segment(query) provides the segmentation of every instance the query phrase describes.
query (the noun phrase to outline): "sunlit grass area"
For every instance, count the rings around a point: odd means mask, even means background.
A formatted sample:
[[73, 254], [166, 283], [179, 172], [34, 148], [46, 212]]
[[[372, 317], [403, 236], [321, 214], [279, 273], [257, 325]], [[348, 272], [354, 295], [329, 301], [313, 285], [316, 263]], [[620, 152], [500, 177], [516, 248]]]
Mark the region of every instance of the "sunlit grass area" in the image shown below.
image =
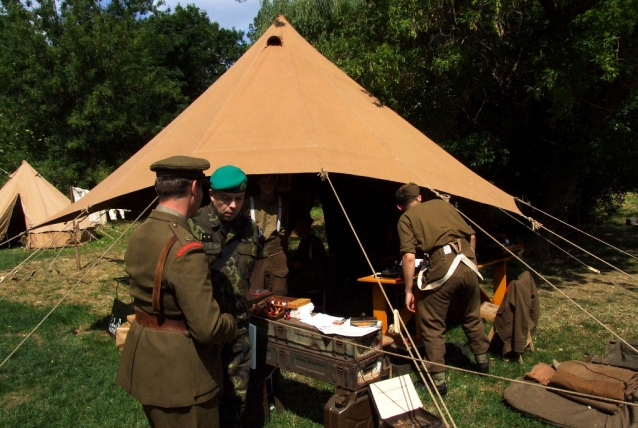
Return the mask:
[[[106, 329], [117, 286], [115, 278], [124, 275], [123, 257], [132, 228], [125, 232], [131, 223], [124, 222], [104, 226], [100, 239], [80, 248], [81, 271], [77, 269], [74, 249], [48, 250], [39, 257], [26, 263], [15, 275], [0, 284], [0, 324], [3, 330], [3, 339], [0, 343], [0, 361], [4, 361], [73, 286], [73, 291], [48, 318], [0, 368], [0, 426], [38, 427], [43, 426], [65, 427], [70, 426], [99, 427], [148, 426], [140, 405], [114, 383], [120, 355]], [[522, 362], [504, 360], [498, 352], [490, 353], [491, 373], [509, 379], [520, 377], [538, 362], [581, 360], [592, 354], [600, 356], [610, 334], [560, 293], [565, 293], [624, 338], [636, 339], [638, 330], [635, 308], [638, 303], [636, 281], [631, 278], [638, 274], [636, 260], [598, 245], [590, 246], [622, 267], [623, 273], [606, 266], [599, 275], [566, 257], [556, 257], [540, 265], [539, 270], [553, 285], [536, 278], [541, 302], [541, 315], [535, 340], [536, 353], [525, 352]], [[451, 325], [446, 337], [450, 348], [460, 351], [450, 357], [448, 373], [449, 392], [445, 400], [458, 427], [543, 427], [548, 425], [533, 418], [519, 414], [504, 403], [501, 395], [509, 382], [453, 369], [471, 367], [467, 341], [459, 325]], [[273, 412], [267, 427], [323, 427], [323, 405], [334, 394], [334, 386], [286, 371], [276, 395], [284, 407], [284, 413]], [[638, 243], [638, 228], [625, 225], [624, 217], [636, 214], [638, 198], [631, 194], [620, 213], [597, 228], [595, 234], [626, 251], [634, 253]], [[0, 277], [4, 276], [32, 252], [15, 249], [0, 251]], [[314, 232], [325, 240], [325, 226], [320, 206], [312, 210]], [[371, 306], [369, 295], [362, 295], [340, 305], [346, 309]], [[424, 388], [417, 388], [423, 403], [432, 412], [436, 411]], [[526, 268], [513, 260], [507, 266], [511, 278]], [[118, 297], [127, 300], [127, 290], [120, 284]], [[409, 362], [393, 356], [392, 361], [399, 366]], [[122, 237], [105, 256], [104, 252], [123, 233]], [[487, 277], [484, 283], [489, 294], [491, 280]]]

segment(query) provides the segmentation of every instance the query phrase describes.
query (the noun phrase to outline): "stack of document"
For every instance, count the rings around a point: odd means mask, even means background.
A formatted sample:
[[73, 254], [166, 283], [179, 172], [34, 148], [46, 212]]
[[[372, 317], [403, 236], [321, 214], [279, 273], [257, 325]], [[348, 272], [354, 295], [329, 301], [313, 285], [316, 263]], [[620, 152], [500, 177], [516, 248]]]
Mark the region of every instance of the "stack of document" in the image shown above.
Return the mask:
[[308, 304], [302, 306], [297, 309], [292, 309], [290, 314], [292, 318], [303, 320], [311, 317], [311, 315], [314, 309], [314, 305], [312, 303], [308, 303]]
[[362, 337], [381, 328], [381, 321], [377, 322], [377, 326], [369, 327], [359, 327], [350, 325], [350, 320], [337, 324], [333, 323], [336, 321], [343, 321], [344, 318], [336, 317], [321, 313], [317, 313], [312, 316], [307, 318], [301, 319], [302, 322], [312, 325], [325, 334], [333, 334], [351, 337]]

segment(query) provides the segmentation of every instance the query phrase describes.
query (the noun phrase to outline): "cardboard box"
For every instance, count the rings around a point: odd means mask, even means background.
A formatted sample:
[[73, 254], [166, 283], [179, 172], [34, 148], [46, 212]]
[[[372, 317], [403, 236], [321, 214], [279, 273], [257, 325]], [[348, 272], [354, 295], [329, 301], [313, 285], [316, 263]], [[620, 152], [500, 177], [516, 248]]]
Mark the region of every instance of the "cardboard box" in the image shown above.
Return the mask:
[[425, 410], [419, 398], [409, 375], [404, 375], [399, 377], [373, 383], [369, 386], [373, 400], [374, 405], [378, 412], [382, 427], [387, 428], [400, 428], [404, 427], [427, 428], [447, 428], [441, 419], [433, 414]]

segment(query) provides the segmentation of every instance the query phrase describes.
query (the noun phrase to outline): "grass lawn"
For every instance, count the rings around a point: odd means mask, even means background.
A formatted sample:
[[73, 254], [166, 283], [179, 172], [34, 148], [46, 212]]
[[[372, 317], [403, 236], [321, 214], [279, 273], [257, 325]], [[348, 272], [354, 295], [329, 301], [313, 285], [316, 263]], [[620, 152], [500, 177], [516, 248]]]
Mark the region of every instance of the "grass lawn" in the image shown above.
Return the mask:
[[[102, 259], [102, 254], [127, 227], [127, 222], [104, 226], [101, 239], [79, 248], [83, 269], [78, 271], [72, 249], [44, 251], [37, 259], [29, 261], [15, 276], [6, 278], [0, 285], [0, 323], [3, 333], [0, 343], [0, 364], [82, 277], [86, 275], [69, 296], [0, 369], [0, 427], [64, 427], [71, 426], [96, 427], [148, 426], [140, 405], [113, 383], [120, 356], [112, 338], [105, 332], [117, 285], [113, 278], [124, 275], [123, 257], [130, 232]], [[520, 377], [536, 363], [585, 358], [589, 353], [600, 355], [610, 334], [562, 296], [553, 288], [536, 278], [540, 290], [541, 316], [535, 340], [536, 353], [525, 352], [523, 364], [503, 360], [500, 355], [491, 354], [491, 373], [508, 378]], [[570, 259], [556, 253], [553, 258], [532, 266], [549, 279], [552, 283], [626, 339], [638, 339], [638, 321], [635, 316], [638, 292], [638, 281], [590, 259], [585, 261], [603, 272], [597, 275]], [[513, 411], [502, 401], [502, 393], [508, 382], [449, 369], [448, 375], [449, 392], [445, 400], [457, 425], [463, 427], [545, 427], [544, 423]], [[267, 427], [323, 427], [323, 405], [334, 393], [334, 386], [284, 371], [283, 387], [279, 396], [285, 408], [282, 414], [273, 413]], [[625, 226], [624, 217], [636, 216], [638, 199], [632, 195], [618, 216], [605, 219], [591, 230], [594, 235], [634, 254], [638, 247], [638, 228]], [[638, 277], [638, 264], [635, 260], [579, 237], [579, 243], [633, 275]], [[0, 277], [4, 277], [30, 253], [20, 249], [0, 250]], [[466, 346], [466, 338], [459, 327], [452, 327], [447, 335], [447, 343]], [[324, 231], [321, 210], [313, 210], [314, 228], [320, 234]], [[508, 265], [508, 276], [512, 278], [526, 268], [512, 260]], [[425, 407], [434, 412], [434, 406], [423, 390], [419, 390]], [[366, 294], [358, 299], [360, 305], [372, 304]], [[119, 297], [128, 300], [127, 291], [120, 286]], [[96, 266], [87, 274], [88, 268], [97, 262]]]

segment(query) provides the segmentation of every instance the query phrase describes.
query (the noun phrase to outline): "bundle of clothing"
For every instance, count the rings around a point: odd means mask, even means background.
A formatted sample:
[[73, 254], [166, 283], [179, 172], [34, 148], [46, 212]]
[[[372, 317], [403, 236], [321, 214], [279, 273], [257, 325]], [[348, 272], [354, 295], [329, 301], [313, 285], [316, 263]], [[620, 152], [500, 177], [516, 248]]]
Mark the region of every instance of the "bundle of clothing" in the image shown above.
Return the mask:
[[616, 414], [622, 403], [599, 400], [569, 393], [569, 391], [620, 401], [632, 401], [638, 388], [638, 373], [630, 370], [610, 366], [579, 361], [568, 361], [558, 364], [556, 368], [544, 363], [537, 364], [530, 372], [526, 373], [525, 378], [532, 380], [544, 385], [559, 388], [566, 391], [553, 391], [561, 396], [586, 405], [609, 414]]
[[[561, 390], [550, 390], [527, 383], [512, 383], [504, 392], [505, 401], [519, 411], [530, 414], [558, 426], [590, 428], [638, 428], [638, 384], [638, 371], [612, 365], [578, 361], [568, 361], [561, 363], [556, 362], [552, 365], [540, 363], [535, 366], [525, 375], [525, 379], [533, 382]], [[627, 361], [629, 355], [615, 355], [621, 347], [608, 345], [606, 358], [594, 357], [591, 361]], [[626, 354], [635, 353], [627, 346]]]

